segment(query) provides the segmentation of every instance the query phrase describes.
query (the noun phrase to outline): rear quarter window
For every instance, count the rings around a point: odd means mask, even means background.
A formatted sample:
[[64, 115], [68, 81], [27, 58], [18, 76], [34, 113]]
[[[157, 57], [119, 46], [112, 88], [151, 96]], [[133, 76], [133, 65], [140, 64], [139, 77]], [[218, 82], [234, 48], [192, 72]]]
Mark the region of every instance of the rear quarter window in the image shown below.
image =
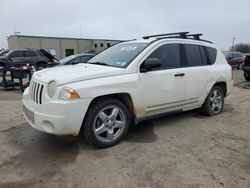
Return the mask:
[[217, 50], [214, 48], [210, 47], [206, 47], [207, 54], [208, 64], [210, 64], [211, 65], [215, 63], [217, 56]]

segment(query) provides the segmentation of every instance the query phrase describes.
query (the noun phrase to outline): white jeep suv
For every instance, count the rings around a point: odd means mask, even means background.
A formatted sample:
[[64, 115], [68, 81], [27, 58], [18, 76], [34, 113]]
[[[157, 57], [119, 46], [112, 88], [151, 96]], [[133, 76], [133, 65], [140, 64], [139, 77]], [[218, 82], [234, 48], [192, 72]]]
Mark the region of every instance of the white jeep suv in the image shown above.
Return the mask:
[[210, 42], [200, 39], [200, 34], [193, 35], [183, 32], [143, 37], [143, 40], [137, 40], [120, 43], [105, 50], [98, 54], [87, 63], [68, 66], [62, 66], [39, 71], [33, 75], [30, 85], [23, 94], [23, 107], [24, 117], [31, 126], [40, 131], [51, 134], [60, 135], [75, 135], [82, 134], [89, 143], [97, 147], [103, 148], [113, 146], [123, 139], [131, 125], [138, 119], [165, 113], [172, 111], [200, 108], [208, 115], [216, 115], [221, 113], [224, 103], [224, 98], [230, 93], [232, 86], [232, 71], [225, 58], [218, 48]]

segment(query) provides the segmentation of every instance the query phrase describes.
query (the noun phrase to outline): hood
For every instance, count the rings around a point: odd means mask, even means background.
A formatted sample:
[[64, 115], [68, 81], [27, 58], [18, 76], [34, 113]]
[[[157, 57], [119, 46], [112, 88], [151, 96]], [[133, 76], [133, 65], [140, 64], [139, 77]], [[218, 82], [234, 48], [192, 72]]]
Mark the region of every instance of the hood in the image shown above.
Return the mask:
[[51, 61], [55, 60], [54, 59], [58, 61], [60, 61], [58, 59], [51, 54], [45, 50], [44, 49], [40, 49], [40, 52]]
[[47, 83], [53, 80], [56, 81], [57, 85], [62, 85], [70, 83], [82, 81], [86, 80], [99, 78], [125, 74], [126, 70], [122, 68], [111, 67], [107, 66], [98, 65], [84, 64], [76, 64], [78, 65], [58, 66], [42, 70], [34, 73], [33, 78], [44, 83]]

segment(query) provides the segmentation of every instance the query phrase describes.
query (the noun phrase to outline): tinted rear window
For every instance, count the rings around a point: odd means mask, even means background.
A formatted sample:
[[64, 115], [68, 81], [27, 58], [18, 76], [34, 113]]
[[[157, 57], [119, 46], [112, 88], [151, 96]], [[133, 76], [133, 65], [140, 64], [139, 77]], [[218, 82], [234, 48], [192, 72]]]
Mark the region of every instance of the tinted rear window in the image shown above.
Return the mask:
[[33, 51], [24, 51], [25, 57], [36, 57], [38, 55]]
[[215, 63], [217, 55], [217, 50], [215, 49], [216, 48], [206, 47], [208, 59], [208, 63], [211, 65]]
[[202, 64], [204, 65], [208, 65], [209, 63], [208, 64], [208, 59], [206, 54], [205, 47], [204, 46], [200, 46], [200, 51], [202, 60]]
[[202, 64], [202, 59], [200, 50], [200, 46], [191, 44], [186, 44], [184, 45], [186, 52], [186, 54], [187, 62], [186, 62], [188, 67], [197, 66], [201, 66]]

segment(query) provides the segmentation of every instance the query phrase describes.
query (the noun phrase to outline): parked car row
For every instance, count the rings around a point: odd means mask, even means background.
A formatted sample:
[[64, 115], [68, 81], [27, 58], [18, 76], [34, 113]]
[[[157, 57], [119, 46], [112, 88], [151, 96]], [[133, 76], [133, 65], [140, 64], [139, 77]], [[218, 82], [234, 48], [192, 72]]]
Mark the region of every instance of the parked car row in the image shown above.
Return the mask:
[[83, 53], [81, 54], [75, 54], [64, 58], [59, 61], [58, 65], [72, 65], [80, 63], [85, 63], [95, 56], [95, 54], [89, 53]]
[[230, 65], [234, 68], [241, 69], [242, 65], [243, 66], [245, 59], [245, 58], [244, 54], [243, 54], [239, 52], [226, 52], [225, 55], [227, 61], [229, 65]]
[[224, 54], [229, 65], [231, 65], [232, 68], [242, 69], [244, 73], [244, 76], [246, 81], [250, 81], [250, 53], [245, 53], [245, 54], [238, 52], [225, 52]]
[[40, 70], [47, 67], [58, 65], [67, 65], [81, 63], [85, 63], [90, 59], [96, 55], [94, 54], [77, 54], [69, 56], [58, 61], [55, 57], [45, 50], [41, 49], [40, 50], [36, 49], [16, 49], [18, 50], [3, 51], [0, 56], [0, 67], [10, 66], [11, 67], [16, 67], [25, 66], [28, 64], [35, 67], [35, 70]]
[[48, 64], [53, 63], [56, 58], [46, 51], [42, 49], [39, 50], [35, 49], [19, 49], [15, 50], [10, 50], [9, 52], [2, 56], [0, 56], [0, 67], [6, 67], [4, 66], [13, 67], [18, 67], [25, 66], [28, 64], [35, 67], [35, 68], [39, 70], [40, 69], [48, 66]]

